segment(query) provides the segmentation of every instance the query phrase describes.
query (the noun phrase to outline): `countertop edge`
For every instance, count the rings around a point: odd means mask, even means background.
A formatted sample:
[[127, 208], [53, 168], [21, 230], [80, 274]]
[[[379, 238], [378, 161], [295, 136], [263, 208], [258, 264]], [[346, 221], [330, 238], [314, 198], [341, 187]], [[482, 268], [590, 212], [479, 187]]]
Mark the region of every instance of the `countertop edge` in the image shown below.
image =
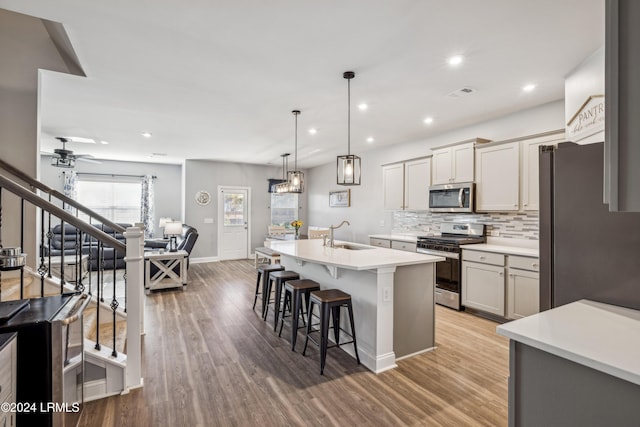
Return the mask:
[[487, 252], [500, 253], [508, 255], [514, 255], [539, 258], [539, 250], [530, 248], [511, 246], [500, 245], [485, 243], [479, 243], [475, 244], [460, 245], [461, 249], [482, 251]]
[[[569, 342], [553, 343], [555, 337], [551, 337], [549, 330], [563, 327], [562, 322], [557, 319], [552, 319], [544, 313], [550, 313], [556, 310], [562, 310], [569, 306], [578, 307], [582, 304], [607, 306], [607, 304], [597, 303], [586, 300], [581, 300], [560, 307], [521, 319], [500, 325], [496, 329], [497, 333], [510, 339], [541, 350], [565, 359], [638, 385], [640, 385], [640, 365], [634, 370], [615, 365], [608, 357], [600, 344], [594, 345], [599, 349], [591, 351], [591, 357], [576, 351], [581, 345]], [[567, 317], [564, 323], [580, 323], [578, 318]], [[537, 325], [537, 323], [544, 324], [546, 328], [531, 328], [530, 323]], [[533, 329], [535, 333], [528, 333], [526, 329]], [[623, 336], [617, 339], [628, 341]], [[599, 343], [597, 336], [592, 338]]]

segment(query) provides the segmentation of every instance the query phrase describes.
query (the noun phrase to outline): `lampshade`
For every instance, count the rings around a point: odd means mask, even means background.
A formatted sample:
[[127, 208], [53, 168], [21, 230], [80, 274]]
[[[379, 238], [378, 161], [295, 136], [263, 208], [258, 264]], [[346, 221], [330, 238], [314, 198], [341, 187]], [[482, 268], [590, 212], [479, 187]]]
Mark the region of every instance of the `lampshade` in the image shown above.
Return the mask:
[[337, 156], [337, 185], [360, 185], [361, 171], [361, 158], [350, 153], [350, 80], [355, 77], [355, 73], [351, 71], [343, 72], [343, 77], [347, 79], [348, 85], [348, 139], [348, 149], [346, 155]]
[[172, 222], [173, 220], [169, 217], [161, 217], [159, 220], [159, 226], [160, 228], [164, 228], [168, 222]]
[[182, 232], [182, 223], [178, 221], [171, 221], [173, 222], [168, 222], [165, 224], [164, 231], [165, 234], [170, 236], [173, 235], [180, 235]]
[[294, 170], [287, 173], [288, 192], [293, 193], [302, 193], [304, 190], [304, 173], [298, 170], [297, 169], [297, 119], [300, 112], [299, 110], [293, 110], [292, 112], [295, 118], [295, 139], [294, 162]]

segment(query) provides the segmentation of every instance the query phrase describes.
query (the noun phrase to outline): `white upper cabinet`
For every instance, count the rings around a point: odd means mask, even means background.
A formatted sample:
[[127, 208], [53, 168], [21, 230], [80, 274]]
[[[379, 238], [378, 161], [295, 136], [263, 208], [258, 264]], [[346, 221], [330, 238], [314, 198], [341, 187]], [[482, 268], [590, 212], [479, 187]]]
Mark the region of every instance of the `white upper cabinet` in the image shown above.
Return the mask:
[[423, 158], [399, 163], [382, 166], [383, 178], [383, 188], [384, 210], [428, 210], [428, 188], [430, 184], [431, 170], [431, 158]]
[[431, 158], [424, 158], [405, 162], [404, 167], [404, 209], [411, 210], [428, 210], [428, 191], [431, 181]]
[[474, 142], [451, 147], [452, 149], [452, 158], [453, 182], [457, 183], [464, 182], [470, 182], [474, 181]]
[[402, 210], [404, 205], [404, 164], [402, 163], [394, 164], [382, 166], [383, 180], [383, 188], [384, 210]]
[[474, 148], [477, 143], [481, 143], [488, 142], [488, 140], [478, 138], [474, 140], [446, 147], [433, 149], [432, 180], [432, 185], [470, 182], [474, 181]]
[[476, 210], [481, 212], [496, 211], [500, 212], [521, 211], [539, 211], [539, 146], [544, 145], [554, 145], [564, 140], [564, 130], [550, 132], [476, 147], [476, 180]]
[[476, 211], [519, 211], [519, 142], [477, 147], [476, 152]]
[[555, 145], [564, 140], [564, 132], [557, 132], [549, 135], [529, 138], [521, 141], [521, 146], [520, 150], [521, 156], [521, 169], [520, 173], [521, 177], [520, 196], [521, 205], [519, 210], [526, 211], [539, 211], [539, 147], [542, 145]]

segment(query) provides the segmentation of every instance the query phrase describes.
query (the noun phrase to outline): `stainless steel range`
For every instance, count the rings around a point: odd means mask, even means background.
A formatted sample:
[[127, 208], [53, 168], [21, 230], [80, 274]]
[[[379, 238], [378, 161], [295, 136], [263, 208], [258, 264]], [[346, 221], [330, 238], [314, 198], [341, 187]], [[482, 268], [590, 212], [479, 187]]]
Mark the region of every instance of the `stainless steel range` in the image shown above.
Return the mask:
[[417, 244], [417, 252], [425, 254], [443, 256], [447, 260], [436, 263], [436, 284], [435, 297], [436, 303], [458, 310], [462, 310], [461, 301], [461, 245], [485, 242], [485, 224], [469, 223], [442, 223], [441, 228], [441, 236], [418, 237]]

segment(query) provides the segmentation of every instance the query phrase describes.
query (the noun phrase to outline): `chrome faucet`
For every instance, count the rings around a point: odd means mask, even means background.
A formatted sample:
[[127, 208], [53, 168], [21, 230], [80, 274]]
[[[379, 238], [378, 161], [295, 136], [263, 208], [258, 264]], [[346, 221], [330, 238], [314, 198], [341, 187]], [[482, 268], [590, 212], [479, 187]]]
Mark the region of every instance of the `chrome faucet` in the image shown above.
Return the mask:
[[[329, 246], [333, 248], [334, 246], [334, 230], [339, 228], [343, 226], [345, 223], [349, 226], [350, 226], [350, 222], [346, 220], [344, 220], [337, 226], [332, 226], [334, 225], [329, 226]], [[325, 245], [326, 247], [326, 243], [325, 241]]]

